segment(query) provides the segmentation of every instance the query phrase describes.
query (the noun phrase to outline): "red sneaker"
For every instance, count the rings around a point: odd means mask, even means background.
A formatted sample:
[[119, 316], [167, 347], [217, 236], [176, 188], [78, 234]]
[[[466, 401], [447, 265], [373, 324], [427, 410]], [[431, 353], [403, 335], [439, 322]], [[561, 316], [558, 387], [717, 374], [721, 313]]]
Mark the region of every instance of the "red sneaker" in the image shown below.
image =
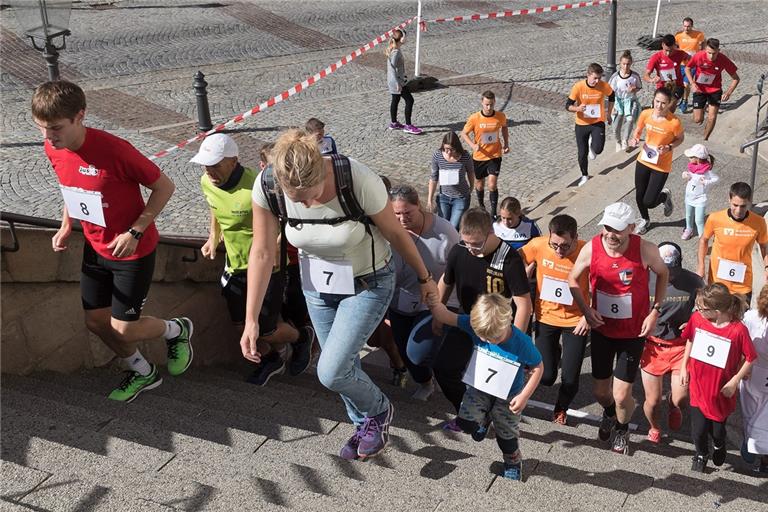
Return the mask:
[[647, 439], [651, 442], [655, 444], [657, 444], [660, 442], [662, 434], [660, 430], [653, 428], [651, 428], [648, 433]]

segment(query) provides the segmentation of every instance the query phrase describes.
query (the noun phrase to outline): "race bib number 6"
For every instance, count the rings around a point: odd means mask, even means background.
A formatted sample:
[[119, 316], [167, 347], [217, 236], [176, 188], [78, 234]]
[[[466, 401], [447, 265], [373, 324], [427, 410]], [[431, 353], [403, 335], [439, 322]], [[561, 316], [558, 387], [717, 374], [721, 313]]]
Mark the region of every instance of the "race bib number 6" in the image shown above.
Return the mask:
[[597, 119], [601, 118], [601, 105], [597, 104], [588, 104], [585, 109], [583, 113], [584, 117], [589, 118]]
[[657, 148], [644, 144], [642, 150], [641, 155], [641, 159], [646, 162], [653, 164], [657, 164], [659, 159], [659, 153]]
[[102, 203], [102, 194], [99, 192], [85, 190], [73, 187], [60, 186], [65, 204], [70, 217], [83, 221], [98, 225], [102, 227], [106, 227]]
[[354, 277], [352, 263], [346, 260], [338, 260], [330, 261], [312, 257], [302, 256], [300, 259], [300, 265], [303, 289], [320, 293], [324, 293], [344, 295], [355, 295]]
[[554, 278], [545, 275], [543, 277], [540, 295], [540, 298], [547, 301], [569, 306], [573, 304], [573, 297], [570, 291], [567, 281]]
[[716, 275], [718, 279], [739, 283], [743, 283], [745, 278], [746, 269], [746, 265], [743, 263], [720, 258], [718, 264], [717, 273]]
[[520, 363], [502, 357], [481, 347], [475, 347], [473, 353], [463, 377], [463, 382], [479, 390], [504, 400], [508, 398], [517, 373], [520, 368]]

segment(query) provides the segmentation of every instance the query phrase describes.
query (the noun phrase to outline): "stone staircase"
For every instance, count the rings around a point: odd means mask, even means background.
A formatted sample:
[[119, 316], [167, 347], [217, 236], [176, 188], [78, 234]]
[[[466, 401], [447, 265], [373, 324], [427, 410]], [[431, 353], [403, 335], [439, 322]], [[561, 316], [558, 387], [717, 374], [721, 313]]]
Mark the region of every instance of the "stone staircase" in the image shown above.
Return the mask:
[[[241, 372], [231, 368], [194, 368], [179, 378], [166, 377], [162, 385], [126, 405], [105, 400], [105, 394], [121, 379], [114, 369], [96, 369], [68, 375], [49, 372], [26, 376], [2, 375], [2, 477], [0, 510], [73, 511], [110, 510], [206, 510], [313, 511], [377, 509], [410, 511], [507, 510], [528, 507], [544, 510], [701, 510], [768, 511], [768, 481], [752, 475], [733, 449], [725, 465], [700, 476], [689, 471], [692, 448], [683, 435], [666, 439], [660, 446], [649, 445], [639, 433], [634, 436], [630, 457], [613, 454], [596, 437], [595, 426], [587, 421], [563, 428], [549, 422], [549, 412], [529, 407], [521, 429], [525, 482], [511, 482], [496, 476], [501, 454], [492, 438], [478, 444], [465, 435], [441, 431], [440, 424], [450, 417], [448, 402], [437, 396], [427, 403], [412, 401], [408, 391], [387, 385], [389, 369], [369, 364], [365, 367], [395, 402], [395, 418], [390, 445], [382, 455], [367, 462], [341, 460], [336, 453], [352, 431], [339, 398], [320, 386], [314, 374], [276, 378], [264, 389], [243, 382]], [[535, 398], [546, 400], [546, 389]]]

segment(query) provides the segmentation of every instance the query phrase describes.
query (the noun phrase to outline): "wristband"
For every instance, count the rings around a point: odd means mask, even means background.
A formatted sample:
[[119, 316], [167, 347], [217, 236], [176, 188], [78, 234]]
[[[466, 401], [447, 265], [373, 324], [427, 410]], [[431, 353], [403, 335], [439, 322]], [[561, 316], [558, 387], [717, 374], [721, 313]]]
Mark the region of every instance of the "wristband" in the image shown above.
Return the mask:
[[139, 240], [141, 239], [144, 233], [136, 230], [132, 228], [131, 227], [128, 231], [129, 235], [130, 233], [134, 239]]
[[424, 279], [417, 277], [417, 280], [419, 284], [425, 284], [429, 282], [432, 278], [433, 277], [431, 271], [428, 270], [428, 274], [427, 275]]

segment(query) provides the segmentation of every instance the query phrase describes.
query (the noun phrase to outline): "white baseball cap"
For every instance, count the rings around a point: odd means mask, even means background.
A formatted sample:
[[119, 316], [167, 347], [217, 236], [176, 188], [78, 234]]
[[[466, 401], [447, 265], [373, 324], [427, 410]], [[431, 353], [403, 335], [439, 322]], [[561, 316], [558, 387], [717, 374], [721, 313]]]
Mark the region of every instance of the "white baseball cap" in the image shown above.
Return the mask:
[[669, 267], [678, 267], [682, 265], [682, 257], [680, 248], [677, 244], [670, 242], [662, 242], [659, 246], [659, 252], [665, 264]]
[[688, 149], [684, 151], [685, 156], [690, 158], [691, 157], [695, 157], [704, 160], [709, 160], [709, 154], [707, 148], [702, 144], [696, 144]]
[[220, 133], [216, 133], [205, 138], [200, 147], [198, 153], [189, 162], [207, 166], [212, 166], [218, 164], [223, 158], [230, 157], [237, 157], [239, 152], [238, 147], [234, 140], [228, 135]]
[[633, 208], [627, 204], [622, 202], [617, 202], [607, 206], [599, 223], [601, 225], [606, 225], [618, 231], [621, 231], [627, 228], [628, 225], [636, 223], [637, 217]]

